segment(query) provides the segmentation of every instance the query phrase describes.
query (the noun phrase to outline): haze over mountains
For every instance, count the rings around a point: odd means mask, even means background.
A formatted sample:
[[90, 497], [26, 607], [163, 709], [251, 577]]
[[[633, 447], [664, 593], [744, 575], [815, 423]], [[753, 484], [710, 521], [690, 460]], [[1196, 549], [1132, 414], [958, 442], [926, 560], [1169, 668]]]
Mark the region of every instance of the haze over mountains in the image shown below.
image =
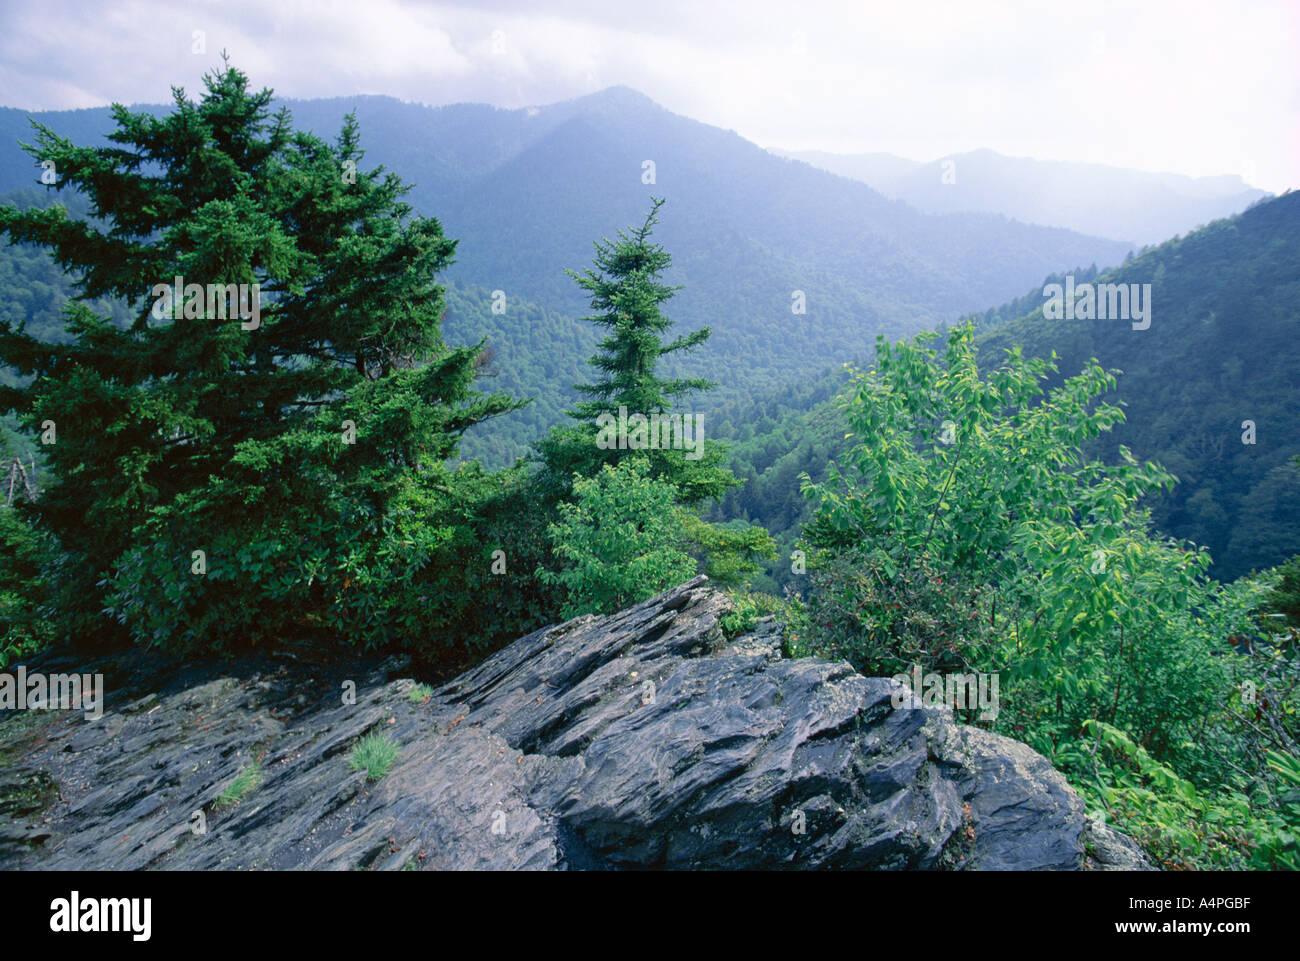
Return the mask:
[[1193, 178], [1184, 175], [1124, 169], [1097, 164], [1050, 161], [1005, 156], [985, 148], [924, 163], [886, 153], [837, 154], [817, 151], [774, 152], [867, 184], [888, 197], [901, 199], [923, 211], [942, 213], [965, 211], [996, 212], [1024, 222], [1067, 228], [1087, 234], [1120, 239], [1142, 246], [1156, 244], [1242, 210], [1270, 194], [1250, 186], [1237, 175]]
[[[380, 96], [286, 102], [297, 126], [334, 139], [345, 111], [357, 111], [367, 164], [382, 163], [416, 185], [410, 198], [418, 213], [436, 216], [460, 246], [448, 279], [460, 285], [505, 291], [508, 304], [517, 297], [576, 318], [586, 313], [586, 302], [564, 268], [582, 269], [590, 262], [593, 240], [642, 221], [652, 194], [668, 199], [656, 237], [675, 257], [671, 281], [684, 287], [669, 306], [669, 316], [684, 327], [712, 326], [714, 336], [686, 368], [736, 387], [735, 358], [744, 357], [749, 376], [768, 382], [810, 375], [870, 350], [878, 331], [897, 337], [1009, 299], [1054, 270], [1120, 263], [1131, 245], [1066, 230], [1018, 223], [990, 213], [926, 214], [858, 183], [774, 155], [734, 133], [673, 114], [626, 87], [614, 87], [593, 95], [543, 107], [509, 110], [471, 104], [431, 108]], [[32, 139], [25, 111], [0, 110], [0, 192], [33, 184], [40, 170], [15, 145]], [[112, 127], [108, 108], [34, 114], [34, 118], [81, 143], [96, 143]], [[805, 292], [807, 314], [792, 313], [795, 290]]]

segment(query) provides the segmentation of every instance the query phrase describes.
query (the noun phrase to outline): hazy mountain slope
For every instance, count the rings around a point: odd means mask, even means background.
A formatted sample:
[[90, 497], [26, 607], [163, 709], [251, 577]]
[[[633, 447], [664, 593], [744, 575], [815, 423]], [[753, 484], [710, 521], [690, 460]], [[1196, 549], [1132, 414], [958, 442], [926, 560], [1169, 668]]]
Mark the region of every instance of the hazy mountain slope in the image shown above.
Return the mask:
[[[687, 324], [710, 323], [718, 330], [743, 322], [727, 313], [750, 313], [748, 328], [767, 324], [770, 343], [786, 338], [793, 289], [807, 292], [809, 313], [826, 333], [860, 334], [860, 328], [913, 329], [921, 318], [938, 318], [988, 303], [977, 299], [1017, 276], [1042, 277], [1039, 264], [1056, 259], [1060, 266], [1119, 261], [1125, 247], [1059, 232], [1041, 233], [994, 218], [927, 218], [870, 190], [776, 159], [733, 133], [675, 116], [632, 91], [618, 88], [566, 104], [541, 109], [534, 122], [557, 110], [567, 116], [460, 197], [451, 197], [438, 213], [453, 235], [465, 237], [460, 269], [487, 287], [501, 274], [518, 278], [525, 296], [572, 311], [585, 307], [562, 268], [586, 265], [593, 239], [639, 220], [652, 193], [668, 197], [660, 239], [676, 257], [677, 282], [686, 287], [673, 305], [675, 316]], [[656, 184], [642, 184], [642, 163], [654, 161]], [[503, 231], [512, 229], [511, 244], [501, 244]]]
[[863, 182], [887, 196], [896, 197], [895, 186], [900, 180], [924, 166], [922, 162], [884, 152], [841, 154], [817, 150], [789, 151], [774, 148], [770, 151], [779, 156], [802, 161], [820, 169], [845, 177]]
[[463, 459], [477, 460], [491, 467], [506, 466], [527, 453], [530, 446], [554, 426], [568, 421], [567, 411], [578, 398], [571, 385], [592, 379], [586, 359], [595, 353], [598, 336], [596, 328], [518, 298], [508, 301], [506, 314], [493, 314], [491, 292], [482, 288], [448, 285], [446, 296], [448, 307], [442, 328], [447, 343], [464, 346], [486, 338], [491, 356], [477, 385], [482, 392], [502, 391], [532, 401], [528, 406], [470, 428], [462, 439], [460, 454]]
[[[374, 96], [288, 103], [297, 124], [332, 139], [344, 110], [356, 108], [369, 163], [383, 163], [416, 185], [411, 198], [418, 211], [436, 216], [461, 244], [448, 278], [462, 286], [498, 290], [564, 315], [580, 316], [587, 307], [563, 269], [588, 266], [594, 240], [641, 221], [652, 194], [668, 197], [658, 237], [676, 258], [669, 281], [685, 286], [667, 313], [685, 329], [709, 324], [715, 336], [687, 368], [722, 382], [719, 399], [807, 376], [869, 349], [878, 330], [897, 337], [1013, 296], [1052, 271], [1121, 261], [1127, 245], [982, 214], [926, 215], [854, 182], [773, 155], [730, 132], [677, 116], [624, 87], [575, 100], [521, 111], [466, 104], [434, 109]], [[32, 136], [21, 111], [0, 112], [0, 160], [0, 190], [31, 183], [39, 171], [10, 144]], [[108, 110], [37, 115], [55, 129], [92, 143], [91, 129], [110, 130]], [[807, 298], [807, 314], [792, 314], [792, 293], [799, 289]], [[642, 183], [644, 160], [654, 160], [656, 183]]]
[[1241, 211], [1269, 193], [1250, 187], [1238, 176], [1192, 178], [1175, 174], [1146, 172], [1095, 164], [1055, 162], [1005, 156], [984, 148], [923, 163], [880, 153], [839, 155], [816, 152], [777, 152], [867, 184], [882, 193], [929, 212], [986, 211], [1000, 213], [1020, 221], [1067, 228], [1091, 235], [1119, 238], [1140, 245], [1154, 244]]

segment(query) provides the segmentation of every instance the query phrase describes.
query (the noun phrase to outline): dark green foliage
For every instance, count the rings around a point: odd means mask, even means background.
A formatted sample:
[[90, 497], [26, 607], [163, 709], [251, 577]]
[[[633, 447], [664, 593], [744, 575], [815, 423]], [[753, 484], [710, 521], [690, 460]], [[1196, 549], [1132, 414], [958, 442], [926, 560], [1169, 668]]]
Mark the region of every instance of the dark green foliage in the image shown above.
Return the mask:
[[29, 492], [37, 489], [33, 462], [25, 459], [17, 440], [0, 431], [0, 478], [4, 479], [0, 498], [0, 668], [48, 645], [55, 637], [50, 621], [54, 596], [48, 574], [57, 554], [53, 540], [37, 524], [29, 499]]
[[[230, 67], [206, 79], [206, 94], [195, 104], [177, 90], [173, 112], [162, 119], [116, 107], [112, 149], [80, 147], [41, 127], [31, 153], [54, 162], [60, 188], [81, 190], [108, 228], [76, 220], [62, 207], [0, 210], [0, 226], [13, 241], [47, 245], [89, 298], [115, 297], [133, 305], [130, 325], [116, 324], [80, 302], [69, 306], [63, 343], [0, 326], [0, 359], [32, 382], [0, 392], [0, 405], [16, 412], [33, 433], [47, 419], [57, 424], [57, 442], [48, 446], [46, 483], [33, 512], [62, 548], [59, 583], [71, 600], [59, 610], [63, 635], [87, 643], [112, 639], [104, 609], [133, 641], [181, 649], [223, 649], [318, 631], [366, 646], [457, 635], [452, 598], [464, 606], [465, 556], [474, 553], [474, 527], [493, 486], [480, 470], [449, 470], [460, 434], [474, 423], [521, 406], [503, 395], [481, 396], [472, 389], [481, 360], [478, 347], [448, 348], [439, 334], [443, 291], [432, 281], [456, 249], [436, 220], [412, 217], [397, 175], [362, 168], [357, 126], [349, 117], [335, 145], [292, 130], [286, 112], [269, 117], [270, 91], [251, 93], [241, 72]], [[169, 313], [157, 309], [155, 285], [170, 285], [176, 275], [187, 284], [260, 284], [260, 325], [248, 313], [224, 318], [196, 299]]]
[[1287, 628], [1300, 630], [1300, 555], [1296, 555], [1273, 571], [1277, 580], [1262, 600], [1262, 615], [1268, 619], [1265, 626], [1272, 627], [1275, 633]]
[[49, 538], [32, 526], [21, 507], [9, 508], [0, 507], [0, 668], [49, 644], [55, 638], [49, 620], [52, 597], [46, 575], [55, 553]]
[[847, 658], [866, 676], [894, 676], [920, 666], [922, 672], [968, 672], [996, 662], [998, 652], [992, 632], [993, 590], [967, 573], [957, 572], [924, 555], [913, 558], [900, 549], [877, 542], [855, 543], [849, 541], [815, 551], [809, 558], [810, 601], [805, 630], [793, 646], [796, 653]]

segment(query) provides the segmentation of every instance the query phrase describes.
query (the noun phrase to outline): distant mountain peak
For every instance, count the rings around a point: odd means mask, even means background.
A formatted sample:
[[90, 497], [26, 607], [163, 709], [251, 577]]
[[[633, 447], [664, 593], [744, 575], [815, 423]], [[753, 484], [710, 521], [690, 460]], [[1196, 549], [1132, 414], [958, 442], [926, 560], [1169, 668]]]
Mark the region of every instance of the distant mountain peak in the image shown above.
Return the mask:
[[605, 108], [645, 110], [652, 109], [661, 111], [666, 109], [648, 96], [626, 85], [614, 85], [595, 92], [577, 97], [561, 103]]

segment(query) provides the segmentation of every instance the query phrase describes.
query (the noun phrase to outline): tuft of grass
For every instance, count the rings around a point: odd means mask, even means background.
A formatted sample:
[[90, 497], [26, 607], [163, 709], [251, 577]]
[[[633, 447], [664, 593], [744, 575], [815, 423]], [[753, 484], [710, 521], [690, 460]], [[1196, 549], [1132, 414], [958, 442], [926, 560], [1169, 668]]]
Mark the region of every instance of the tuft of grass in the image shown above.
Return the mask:
[[366, 770], [368, 780], [377, 781], [384, 777], [399, 755], [398, 745], [385, 734], [373, 733], [361, 739], [354, 747], [349, 762], [353, 770]]
[[788, 627], [797, 620], [801, 612], [801, 605], [798, 601], [779, 598], [765, 593], [740, 590], [727, 590], [727, 594], [733, 603], [733, 610], [721, 618], [720, 623], [725, 636], [728, 640], [752, 630], [763, 616], [774, 615]]
[[263, 774], [259, 761], [255, 761], [241, 770], [222, 794], [217, 798], [214, 807], [218, 809], [239, 804], [247, 795], [260, 786], [263, 780]]
[[423, 703], [431, 698], [433, 694], [433, 689], [428, 685], [420, 683], [414, 686], [408, 694], [408, 699], [413, 703], [419, 704]]

